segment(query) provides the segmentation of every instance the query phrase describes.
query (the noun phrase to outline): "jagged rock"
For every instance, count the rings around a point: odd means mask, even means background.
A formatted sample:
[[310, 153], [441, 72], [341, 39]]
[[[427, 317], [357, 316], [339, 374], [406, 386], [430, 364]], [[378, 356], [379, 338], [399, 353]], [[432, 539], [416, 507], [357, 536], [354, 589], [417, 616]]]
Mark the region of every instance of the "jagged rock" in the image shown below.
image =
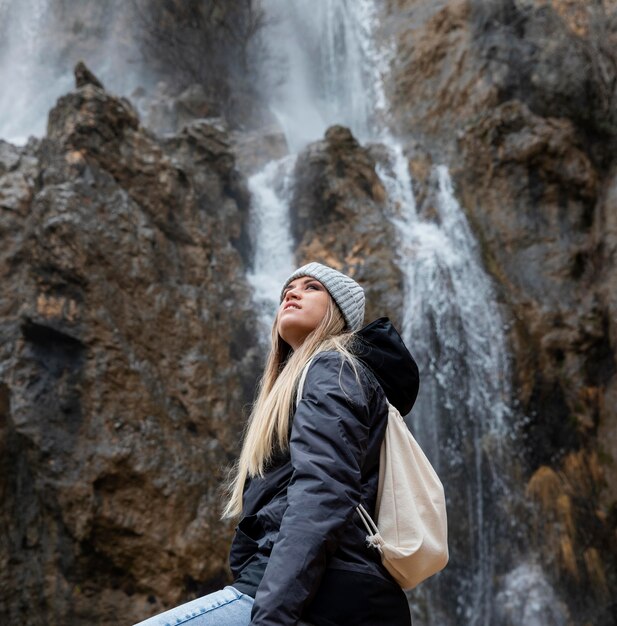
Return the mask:
[[297, 244], [296, 256], [299, 263], [314, 260], [320, 261], [349, 273], [365, 286], [367, 298], [366, 322], [386, 314], [400, 325], [402, 309], [402, 275], [395, 263], [395, 234], [385, 212], [386, 193], [375, 171], [375, 162], [366, 148], [361, 147], [348, 129], [340, 126], [333, 126], [326, 132], [324, 140], [311, 144], [299, 155], [295, 170], [295, 185], [292, 203], [291, 228]]
[[219, 522], [219, 489], [225, 466], [235, 457], [244, 419], [243, 407], [251, 400], [259, 358], [254, 317], [245, 277], [244, 225], [248, 207], [247, 190], [223, 131], [200, 122], [162, 143], [146, 132], [130, 104], [88, 84], [60, 99], [50, 115], [48, 138], [19, 149], [0, 143], [0, 281], [0, 490], [2, 494], [0, 569], [0, 622], [38, 625], [131, 623], [225, 582], [230, 526]]
[[87, 67], [83, 61], [79, 61], [74, 68], [75, 82], [77, 89], [88, 85], [92, 85], [101, 89], [105, 89], [103, 85], [98, 79]]

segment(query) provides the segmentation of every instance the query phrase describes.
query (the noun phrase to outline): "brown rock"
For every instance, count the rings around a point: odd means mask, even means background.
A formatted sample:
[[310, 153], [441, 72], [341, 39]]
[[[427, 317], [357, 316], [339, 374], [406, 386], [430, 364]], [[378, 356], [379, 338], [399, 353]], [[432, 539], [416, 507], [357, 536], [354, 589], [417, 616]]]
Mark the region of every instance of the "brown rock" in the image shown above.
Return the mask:
[[[429, 137], [433, 145], [447, 145], [455, 136], [461, 119], [466, 119], [497, 103], [497, 90], [485, 78], [475, 63], [473, 37], [470, 31], [471, 3], [467, 0], [456, 0], [448, 3], [418, 2], [389, 3], [391, 15], [389, 22], [390, 28], [396, 33], [397, 51], [392, 67], [392, 74], [388, 82], [390, 100], [398, 133], [402, 137], [413, 135], [416, 139]], [[408, 19], [400, 20], [401, 4], [408, 13]]]
[[0, 231], [4, 243], [0, 248], [0, 452], [0, 490], [2, 498], [0, 561], [1, 622], [37, 624], [129, 624], [225, 582], [230, 526], [219, 521], [220, 488], [226, 466], [236, 454], [243, 422], [243, 407], [251, 398], [258, 361], [255, 325], [244, 274], [243, 225], [248, 207], [245, 183], [236, 169], [225, 133], [202, 122], [162, 144], [142, 129], [132, 106], [89, 84], [60, 99], [50, 116], [48, 138], [20, 150], [0, 145]]
[[323, 262], [343, 271], [361, 281], [366, 290], [367, 302], [366, 323], [386, 314], [398, 325], [402, 309], [402, 276], [395, 262], [395, 233], [385, 214], [386, 193], [375, 171], [375, 163], [368, 150], [360, 146], [347, 128], [335, 126], [327, 130], [324, 140], [309, 145], [298, 157], [295, 172], [295, 186], [292, 204], [292, 233], [298, 243], [296, 255], [299, 264], [313, 260]]
[[[408, 145], [421, 142], [433, 161], [449, 163], [459, 196], [480, 244], [485, 266], [498, 282], [505, 303], [515, 321], [510, 333], [516, 391], [525, 420], [525, 457], [530, 474], [544, 468], [562, 476], [572, 458], [596, 459], [598, 471], [588, 472], [584, 486], [567, 495], [574, 528], [564, 534], [561, 520], [541, 535], [543, 563], [560, 562], [552, 578], [576, 621], [612, 624], [606, 596], [595, 591], [615, 587], [617, 572], [615, 501], [617, 416], [617, 292], [615, 218], [615, 126], [614, 2], [589, 4], [578, 0], [501, 2], [388, 0], [386, 21], [398, 44], [388, 85], [395, 126]], [[413, 172], [422, 198], [422, 167]]]

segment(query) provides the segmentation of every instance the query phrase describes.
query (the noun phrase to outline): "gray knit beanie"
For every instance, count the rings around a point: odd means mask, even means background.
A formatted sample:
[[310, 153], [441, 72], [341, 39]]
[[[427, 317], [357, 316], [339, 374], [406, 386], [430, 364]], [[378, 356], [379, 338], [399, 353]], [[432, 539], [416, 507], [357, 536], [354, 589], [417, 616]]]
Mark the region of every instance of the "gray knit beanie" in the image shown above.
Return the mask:
[[291, 281], [303, 276], [310, 276], [322, 283], [338, 306], [341, 311], [350, 331], [355, 331], [361, 328], [364, 320], [365, 304], [364, 290], [359, 284], [349, 277], [334, 269], [316, 262], [311, 262], [301, 267], [292, 273], [283, 286], [280, 299], [282, 303], [284, 290]]

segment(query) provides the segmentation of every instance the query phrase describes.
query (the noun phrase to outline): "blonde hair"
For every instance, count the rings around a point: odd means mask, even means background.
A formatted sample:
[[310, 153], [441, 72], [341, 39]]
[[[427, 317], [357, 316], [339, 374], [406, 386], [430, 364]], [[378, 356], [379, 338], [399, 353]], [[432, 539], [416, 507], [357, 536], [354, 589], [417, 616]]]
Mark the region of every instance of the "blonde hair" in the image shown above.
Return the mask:
[[278, 334], [278, 312], [273, 324], [271, 338], [271, 347], [258, 389], [258, 393], [248, 420], [240, 457], [232, 469], [227, 488], [228, 501], [223, 512], [223, 518], [241, 515], [243, 493], [247, 477], [263, 477], [265, 469], [276, 451], [284, 451], [288, 448], [291, 413], [300, 376], [304, 367], [311, 357], [322, 351], [335, 350], [341, 353], [344, 359], [350, 363], [358, 379], [356, 360], [348, 347], [355, 333], [344, 331], [345, 322], [341, 311], [330, 296], [326, 313], [319, 324], [305, 339], [295, 352]]

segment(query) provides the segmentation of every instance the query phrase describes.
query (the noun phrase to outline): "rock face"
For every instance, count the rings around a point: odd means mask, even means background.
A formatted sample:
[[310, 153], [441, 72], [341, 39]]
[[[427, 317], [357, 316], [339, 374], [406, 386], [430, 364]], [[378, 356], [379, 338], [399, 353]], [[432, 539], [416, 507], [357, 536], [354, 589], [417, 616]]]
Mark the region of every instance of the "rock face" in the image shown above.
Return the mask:
[[[85, 67], [78, 68], [78, 89], [61, 99], [49, 116], [48, 137], [19, 149], [0, 141], [0, 486], [3, 505], [0, 515], [0, 622], [42, 625], [131, 623], [225, 582], [229, 527], [217, 521], [224, 467], [236, 456], [245, 406], [252, 396], [259, 359], [254, 315], [244, 274], [252, 256], [248, 233], [248, 196], [243, 175], [287, 150], [276, 127], [247, 134], [239, 118], [233, 137], [211, 119], [225, 112], [202, 87], [183, 82], [181, 93], [163, 85], [150, 113], [155, 127], [174, 134], [160, 140], [144, 129], [131, 103], [108, 95]], [[397, 39], [389, 90], [394, 130], [404, 140], [420, 214], [431, 216], [432, 164], [448, 162], [459, 197], [481, 246], [484, 263], [496, 281], [501, 304], [513, 320], [509, 333], [523, 440], [521, 490], [523, 502], [512, 502], [512, 519], [521, 533], [520, 544], [500, 548], [512, 556], [512, 568], [495, 585], [503, 602], [499, 619], [517, 626], [533, 607], [519, 589], [544, 589], [559, 611], [539, 620], [608, 626], [614, 624], [617, 555], [617, 188], [615, 97], [610, 59], [617, 46], [611, 24], [579, 0], [387, 0], [383, 29]], [[320, 260], [348, 272], [367, 286], [367, 319], [386, 314], [400, 325], [402, 281], [393, 250], [395, 236], [388, 221], [386, 192], [374, 169], [381, 148], [363, 148], [345, 128], [335, 127], [298, 156], [291, 214], [297, 261]], [[237, 119], [253, 104], [248, 92], [234, 109]], [[534, 555], [537, 563], [513, 563], [522, 553]], [[89, 11], [105, 11], [103, 4], [88, 2]], [[610, 13], [614, 2], [594, 5]]]
[[[548, 568], [574, 623], [613, 624], [614, 610], [610, 598], [617, 586], [617, 472], [617, 276], [615, 224], [615, 94], [597, 73], [597, 66], [614, 57], [616, 35], [607, 16], [616, 10], [613, 3], [604, 3], [605, 18], [584, 2], [479, 2], [467, 0], [434, 3], [406, 0], [388, 2], [388, 25], [396, 34], [397, 45], [390, 91], [394, 106], [393, 117], [401, 135], [409, 137], [408, 155], [425, 154], [409, 163], [415, 175], [427, 171], [426, 162], [445, 161], [450, 164], [459, 196], [482, 247], [485, 264], [495, 278], [514, 320], [510, 335], [516, 374], [515, 387], [524, 422], [527, 499], [538, 512], [532, 545]], [[604, 77], [615, 76], [613, 68]]]
[[200, 122], [162, 143], [146, 133], [129, 103], [112, 97], [88, 80], [84, 86], [62, 98], [49, 116], [48, 137], [19, 149], [0, 141], [0, 270], [3, 288], [0, 294], [0, 490], [2, 497], [0, 560], [0, 622], [42, 625], [131, 623], [226, 581], [229, 526], [219, 522], [219, 492], [225, 467], [235, 456], [244, 419], [243, 408], [252, 397], [259, 358], [248, 286], [245, 281], [247, 193], [224, 132]]
[[296, 255], [299, 264], [313, 260], [318, 260], [350, 274], [365, 287], [367, 303], [366, 316], [367, 322], [386, 314], [398, 325], [402, 306], [402, 276], [394, 261], [393, 247], [396, 237], [386, 215], [386, 192], [375, 170], [375, 161], [368, 150], [360, 146], [347, 128], [335, 126], [326, 131], [325, 140], [309, 145], [300, 155], [296, 163], [294, 196], [292, 201], [291, 230], [297, 244]]

